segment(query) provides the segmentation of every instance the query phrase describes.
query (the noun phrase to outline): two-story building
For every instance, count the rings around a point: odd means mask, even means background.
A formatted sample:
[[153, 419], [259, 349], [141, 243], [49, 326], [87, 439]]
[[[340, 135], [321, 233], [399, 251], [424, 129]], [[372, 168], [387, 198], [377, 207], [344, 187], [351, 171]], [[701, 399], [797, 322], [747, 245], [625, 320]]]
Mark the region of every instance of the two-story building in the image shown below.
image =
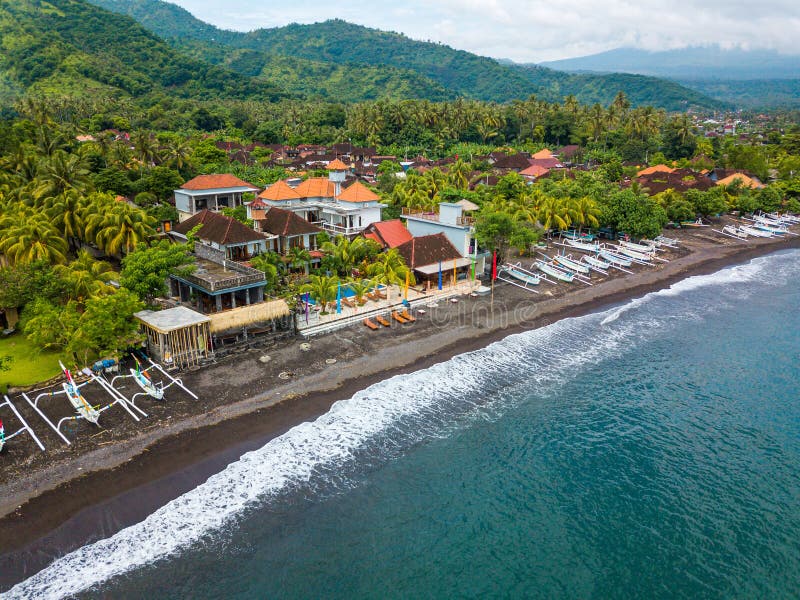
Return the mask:
[[233, 218], [206, 209], [176, 225], [169, 234], [181, 241], [186, 241], [188, 233], [199, 225], [200, 227], [196, 235], [199, 245], [205, 245], [219, 252], [224, 259], [234, 261], [245, 261], [270, 249], [272, 240], [275, 236], [266, 235], [262, 232], [258, 232]]
[[184, 183], [179, 190], [174, 190], [174, 198], [180, 221], [185, 220], [203, 210], [218, 212], [223, 208], [234, 208], [243, 204], [243, 193], [257, 193], [259, 189], [251, 184], [231, 174], [211, 174], [209, 175], [200, 175]]
[[465, 206], [460, 203], [439, 203], [439, 212], [429, 212], [412, 209], [403, 209], [402, 218], [406, 219], [406, 227], [414, 238], [443, 233], [462, 257], [471, 257], [476, 260], [477, 273], [482, 273], [485, 267], [486, 254], [478, 252], [477, 243], [474, 236], [474, 219], [464, 214]]
[[381, 216], [384, 206], [376, 194], [357, 180], [346, 187], [346, 175], [348, 167], [338, 159], [330, 162], [327, 167], [330, 176], [325, 177], [310, 178], [293, 187], [288, 180], [280, 181], [267, 188], [249, 208], [249, 214], [253, 214], [255, 210], [264, 210], [268, 207], [275, 207], [291, 211], [305, 220], [318, 226], [330, 234], [352, 237], [360, 233], [370, 224], [381, 221]]

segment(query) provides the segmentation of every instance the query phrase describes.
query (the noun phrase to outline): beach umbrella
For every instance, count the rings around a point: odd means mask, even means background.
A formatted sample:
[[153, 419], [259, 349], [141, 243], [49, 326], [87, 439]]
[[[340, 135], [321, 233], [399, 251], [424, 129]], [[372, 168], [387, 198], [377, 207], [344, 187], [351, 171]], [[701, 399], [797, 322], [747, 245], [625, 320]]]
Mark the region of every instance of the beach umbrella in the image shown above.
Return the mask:
[[442, 290], [442, 263], [440, 259], [439, 263], [438, 280], [438, 290]]
[[341, 308], [341, 283], [337, 281], [337, 291], [336, 306], [336, 310], [337, 314], [341, 313], [342, 309]]

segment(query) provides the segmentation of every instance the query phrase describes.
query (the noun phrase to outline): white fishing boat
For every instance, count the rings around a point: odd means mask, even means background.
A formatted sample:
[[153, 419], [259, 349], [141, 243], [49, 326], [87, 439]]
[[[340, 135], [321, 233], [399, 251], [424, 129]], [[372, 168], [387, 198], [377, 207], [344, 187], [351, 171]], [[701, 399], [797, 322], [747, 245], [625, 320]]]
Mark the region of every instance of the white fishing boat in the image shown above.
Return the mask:
[[620, 241], [619, 244], [623, 247], [636, 252], [643, 254], [650, 255], [654, 254], [655, 250], [653, 247], [642, 244], [624, 241]]
[[782, 228], [775, 227], [758, 222], [754, 222], [752, 227], [762, 231], [768, 232], [774, 236], [778, 236], [786, 234], [788, 232]]
[[735, 226], [731, 225], [727, 225], [722, 228], [722, 233], [726, 235], [734, 237], [740, 239], [747, 239], [750, 235], [746, 232]]
[[600, 247], [598, 243], [590, 243], [578, 240], [566, 239], [566, 243], [570, 246], [581, 251], [595, 253], [599, 251]]
[[764, 238], [768, 238], [773, 237], [772, 233], [753, 226], [741, 224], [739, 227], [740, 230], [746, 233], [751, 236]]
[[512, 277], [528, 285], [538, 285], [540, 282], [540, 277], [534, 274], [526, 272], [517, 267], [507, 266], [504, 270]]
[[72, 404], [79, 416], [94, 424], [98, 423], [100, 412], [90, 405], [80, 392], [79, 387], [75, 382], [69, 370], [60, 362], [58, 362], [67, 380], [62, 386], [71, 404]]
[[599, 250], [599, 256], [609, 262], [610, 264], [620, 266], [626, 267], [630, 267], [633, 261], [630, 258], [619, 255], [611, 251], [606, 249]]
[[640, 262], [649, 262], [651, 259], [651, 255], [646, 253], [641, 252], [619, 245], [614, 249], [621, 254]]
[[584, 262], [588, 265], [590, 269], [605, 275], [610, 267], [613, 265], [600, 259], [589, 255], [585, 255], [580, 258]]
[[753, 220], [757, 223], [764, 225], [781, 229], [786, 227], [785, 223], [779, 219], [773, 219], [763, 215], [754, 215]]
[[654, 240], [665, 246], [674, 248], [678, 246], [679, 242], [677, 239], [666, 237], [662, 235], [654, 237]]
[[147, 370], [142, 370], [137, 360], [137, 369], [129, 368], [131, 376], [136, 384], [148, 395], [158, 400], [164, 399], [164, 390], [151, 380], [150, 376]]
[[570, 257], [562, 255], [556, 255], [554, 258], [555, 262], [569, 270], [579, 273], [585, 274], [589, 274], [591, 269], [589, 267], [574, 260]]
[[574, 273], [562, 270], [553, 265], [543, 261], [536, 261], [535, 263], [538, 269], [544, 273], [553, 277], [561, 281], [571, 283], [574, 279]]

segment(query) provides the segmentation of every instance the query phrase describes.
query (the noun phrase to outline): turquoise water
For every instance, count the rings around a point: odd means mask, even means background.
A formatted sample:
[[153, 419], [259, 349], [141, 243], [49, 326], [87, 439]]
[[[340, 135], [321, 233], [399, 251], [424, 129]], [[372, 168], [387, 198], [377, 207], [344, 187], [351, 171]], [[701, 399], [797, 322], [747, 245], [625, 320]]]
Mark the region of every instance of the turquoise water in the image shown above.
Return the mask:
[[335, 406], [317, 421], [298, 427], [242, 459], [141, 523], [63, 558], [10, 592], [11, 597], [60, 597], [77, 593], [84, 597], [213, 598], [756, 598], [796, 597], [800, 588], [800, 340], [800, 252], [791, 250], [708, 276], [691, 278], [665, 290], [611, 309], [516, 336], [417, 373], [384, 381]]

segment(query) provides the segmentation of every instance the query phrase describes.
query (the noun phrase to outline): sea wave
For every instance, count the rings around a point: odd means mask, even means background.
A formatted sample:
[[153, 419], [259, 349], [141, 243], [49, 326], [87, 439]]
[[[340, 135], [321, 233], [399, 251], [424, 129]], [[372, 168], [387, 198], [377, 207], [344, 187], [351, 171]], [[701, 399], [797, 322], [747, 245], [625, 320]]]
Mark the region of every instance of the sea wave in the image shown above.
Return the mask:
[[62, 598], [72, 596], [134, 569], [168, 557], [206, 539], [213, 532], [232, 527], [238, 516], [288, 489], [319, 480], [348, 485], [344, 466], [358, 460], [364, 449], [372, 447], [377, 453], [390, 446], [400, 449], [447, 432], [449, 426], [460, 418], [485, 415], [495, 409], [491, 404], [499, 390], [523, 379], [543, 390], [579, 375], [580, 371], [614, 353], [631, 350], [669, 324], [669, 318], [637, 309], [659, 297], [683, 296], [702, 287], [755, 281], [768, 282], [798, 270], [797, 252], [792, 258], [766, 257], [710, 275], [692, 277], [659, 292], [632, 301], [619, 308], [561, 321], [540, 329], [513, 335], [480, 350], [463, 354], [423, 370], [385, 380], [339, 402], [315, 421], [303, 423], [257, 450], [248, 453], [193, 490], [168, 503], [140, 523], [66, 555], [4, 594], [3, 598]]

